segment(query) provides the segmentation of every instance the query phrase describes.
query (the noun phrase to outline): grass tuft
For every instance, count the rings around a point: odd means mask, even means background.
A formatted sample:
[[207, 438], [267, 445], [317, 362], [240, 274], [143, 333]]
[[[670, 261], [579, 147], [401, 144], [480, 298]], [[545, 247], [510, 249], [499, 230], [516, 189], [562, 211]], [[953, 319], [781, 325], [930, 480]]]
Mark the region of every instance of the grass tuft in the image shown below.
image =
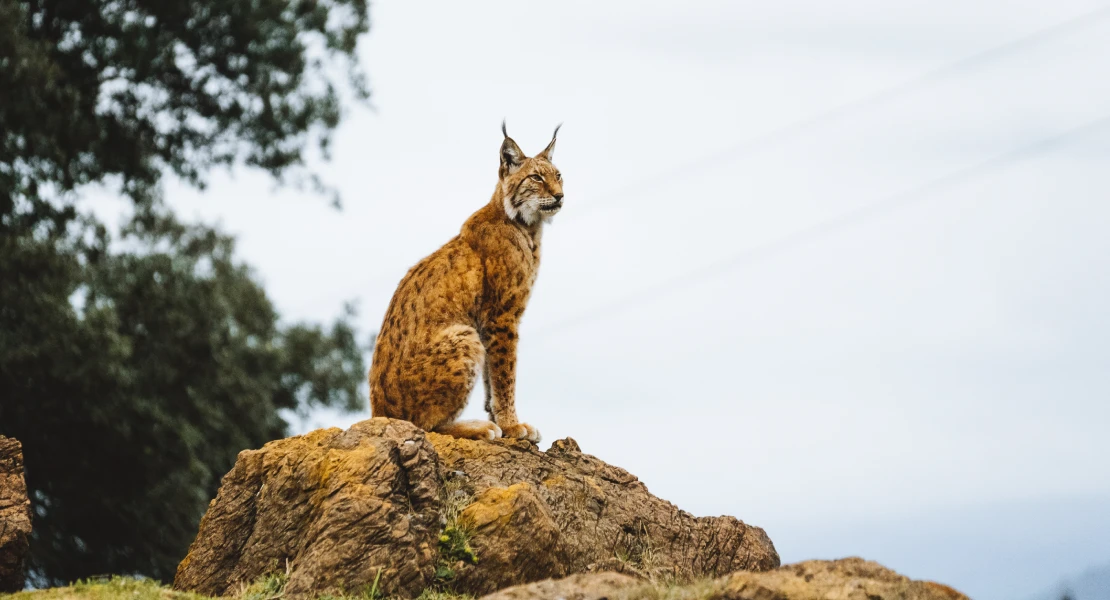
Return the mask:
[[462, 564], [478, 564], [478, 556], [470, 545], [471, 531], [459, 518], [464, 508], [473, 502], [473, 497], [465, 488], [460, 477], [446, 479], [443, 489], [444, 499], [444, 528], [439, 537], [439, 548], [440, 554], [435, 573], [435, 579], [442, 584], [452, 581], [456, 575], [456, 568]]
[[[277, 600], [283, 598], [290, 573], [288, 565], [284, 573], [280, 571], [263, 576], [248, 585], [244, 585], [236, 595], [226, 598], [215, 599], [193, 593], [176, 591], [151, 579], [116, 576], [91, 578], [79, 581], [70, 586], [38, 590], [24, 591], [9, 595], [0, 594], [2, 600]], [[389, 600], [382, 593], [380, 587], [381, 571], [379, 571], [372, 585], [367, 586], [362, 592], [354, 594], [326, 594], [318, 596], [316, 600]], [[454, 593], [440, 589], [428, 588], [416, 600], [475, 600], [470, 595]]]
[[208, 600], [207, 597], [192, 593], [176, 591], [163, 586], [159, 582], [144, 578], [112, 576], [108, 577], [97, 577], [81, 580], [69, 586], [39, 590], [24, 591], [4, 596], [5, 600], [187, 600]]
[[478, 557], [469, 544], [470, 534], [464, 527], [456, 526], [446, 526], [439, 539], [439, 545], [441, 557], [451, 562], [461, 561], [470, 564], [477, 564]]
[[288, 567], [285, 572], [277, 572], [262, 576], [243, 588], [236, 597], [241, 600], [276, 600], [284, 596], [285, 587], [288, 582], [289, 576]]

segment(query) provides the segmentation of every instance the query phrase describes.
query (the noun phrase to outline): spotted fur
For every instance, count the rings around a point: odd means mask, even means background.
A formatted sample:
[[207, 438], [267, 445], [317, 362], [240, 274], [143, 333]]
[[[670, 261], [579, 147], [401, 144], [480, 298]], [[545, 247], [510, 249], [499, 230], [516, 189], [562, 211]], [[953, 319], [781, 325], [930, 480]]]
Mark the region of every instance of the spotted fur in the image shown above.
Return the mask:
[[[391, 301], [378, 336], [369, 377], [372, 415], [409, 420], [421, 428], [467, 438], [490, 439], [501, 436], [539, 441], [537, 428], [519, 421], [515, 406], [516, 351], [519, 324], [539, 268], [542, 227], [562, 208], [562, 176], [552, 163], [555, 136], [542, 152], [529, 159], [501, 125], [505, 135], [500, 154], [499, 181], [490, 202], [466, 220], [459, 234], [413, 267], [401, 281]], [[485, 407], [492, 421], [457, 421], [480, 372], [485, 384]]]

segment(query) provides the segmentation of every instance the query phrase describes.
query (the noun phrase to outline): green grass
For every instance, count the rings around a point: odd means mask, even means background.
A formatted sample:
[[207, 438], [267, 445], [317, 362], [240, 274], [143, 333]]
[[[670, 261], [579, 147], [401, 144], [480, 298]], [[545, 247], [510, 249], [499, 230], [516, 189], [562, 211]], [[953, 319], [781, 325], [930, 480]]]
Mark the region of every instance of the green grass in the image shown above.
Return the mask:
[[242, 589], [236, 597], [241, 600], [276, 600], [284, 596], [284, 590], [289, 578], [288, 571], [282, 572], [277, 572], [266, 575], [259, 578], [249, 585]]
[[[97, 578], [80, 581], [70, 586], [20, 592], [9, 595], [0, 594], [2, 600], [214, 600], [208, 597], [192, 593], [176, 591], [153, 580], [114, 576], [110, 578]], [[280, 572], [259, 578], [230, 599], [235, 600], [277, 600], [284, 597], [284, 589], [288, 579], [288, 573]], [[335, 595], [331, 594], [319, 596], [317, 600], [386, 600], [378, 589], [378, 578], [374, 583], [358, 594]], [[455, 594], [439, 590], [427, 589], [416, 600], [473, 600], [472, 596]]]
[[[207, 597], [191, 593], [175, 591], [152, 580], [121, 577], [116, 577], [85, 580], [66, 587], [21, 592], [9, 595], [0, 594], [2, 600], [213, 600]], [[702, 600], [714, 596], [719, 590], [711, 579], [703, 578], [687, 582], [669, 581], [647, 581], [611, 595], [614, 600]], [[277, 573], [260, 578], [231, 598], [235, 600], [276, 600], [284, 596], [284, 587], [288, 578], [285, 573]], [[379, 594], [376, 583], [358, 594], [318, 596], [318, 600], [388, 600]], [[416, 600], [474, 600], [473, 596], [428, 588]]]
[[208, 600], [205, 596], [172, 590], [153, 580], [114, 576], [110, 578], [96, 578], [80, 581], [70, 586], [40, 590], [24, 591], [9, 595], [0, 595], [6, 600], [67, 600], [71, 599], [94, 600]]
[[[444, 528], [439, 537], [439, 548], [440, 554], [435, 573], [436, 580], [443, 586], [455, 579], [457, 566], [460, 562], [466, 564], [477, 564], [478, 556], [470, 545], [471, 531], [459, 519], [462, 510], [472, 502], [473, 498], [458, 479], [448, 479], [443, 487], [444, 503]], [[459, 596], [453, 596], [441, 589], [436, 593], [447, 594], [441, 597], [420, 597], [426, 600], [449, 600]]]

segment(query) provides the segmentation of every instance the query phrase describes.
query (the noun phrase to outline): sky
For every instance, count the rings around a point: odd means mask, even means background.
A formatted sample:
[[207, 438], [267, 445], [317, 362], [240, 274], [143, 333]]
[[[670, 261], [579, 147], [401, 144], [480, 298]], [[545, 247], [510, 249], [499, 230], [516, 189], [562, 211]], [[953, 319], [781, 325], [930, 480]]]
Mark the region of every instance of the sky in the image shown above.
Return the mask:
[[[447, 240], [495, 190], [501, 118], [526, 153], [536, 154], [563, 122], [554, 161], [565, 177], [565, 207], [544, 233], [543, 265], [522, 325], [517, 384], [518, 412], [550, 441], [571, 435], [588, 452], [639, 475], [652, 492], [698, 515], [730, 514], [766, 529], [785, 561], [862, 555], [916, 578], [938, 579], [982, 600], [1030, 597], [1069, 575], [1110, 560], [1110, 169], [1110, 10], [1098, 2], [1013, 0], [881, 2], [574, 1], [555, 3], [376, 0], [371, 31], [360, 48], [373, 93], [370, 107], [352, 107], [335, 136], [332, 161], [318, 170], [343, 193], [343, 211], [309, 192], [276, 188], [265, 175], [244, 170], [215, 174], [204, 192], [170, 181], [165, 196], [182, 216], [218, 224], [238, 236], [240, 258], [252, 265], [286, 320], [332, 320], [346, 300], [357, 300], [363, 332], [375, 331], [401, 275]], [[319, 412], [299, 427], [347, 426], [369, 416]], [[483, 416], [476, 399], [466, 416]]]

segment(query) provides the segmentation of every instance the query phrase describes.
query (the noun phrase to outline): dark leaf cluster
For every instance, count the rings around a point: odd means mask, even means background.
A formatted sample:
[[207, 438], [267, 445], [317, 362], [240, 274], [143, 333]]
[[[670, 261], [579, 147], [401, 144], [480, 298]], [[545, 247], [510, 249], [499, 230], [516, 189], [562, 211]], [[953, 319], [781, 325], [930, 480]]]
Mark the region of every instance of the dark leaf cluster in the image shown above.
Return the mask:
[[364, 100], [368, 93], [355, 53], [357, 38], [369, 28], [367, 0], [0, 0], [0, 202], [0, 213], [10, 212], [14, 197], [45, 198], [110, 178], [120, 181], [125, 192], [137, 197], [152, 189], [166, 169], [199, 186], [210, 168], [242, 162], [282, 178], [291, 174], [320, 186], [319, 179], [303, 170], [305, 150], [315, 144], [326, 153], [330, 134], [340, 119], [341, 101], [332, 71], [340, 65], [347, 66], [346, 88]]
[[94, 221], [68, 210], [44, 215], [20, 234], [0, 237], [0, 389], [0, 433], [22, 440], [35, 515], [32, 571], [46, 584], [102, 573], [138, 573], [168, 580], [195, 533], [201, 515], [240, 450], [257, 447], [288, 432], [281, 410], [302, 411], [314, 405], [353, 409], [365, 404], [359, 388], [366, 372], [349, 311], [328, 329], [306, 324], [282, 325], [272, 304], [248, 268], [233, 259], [233, 240], [211, 228], [179, 223], [163, 210], [143, 210], [114, 242]]

